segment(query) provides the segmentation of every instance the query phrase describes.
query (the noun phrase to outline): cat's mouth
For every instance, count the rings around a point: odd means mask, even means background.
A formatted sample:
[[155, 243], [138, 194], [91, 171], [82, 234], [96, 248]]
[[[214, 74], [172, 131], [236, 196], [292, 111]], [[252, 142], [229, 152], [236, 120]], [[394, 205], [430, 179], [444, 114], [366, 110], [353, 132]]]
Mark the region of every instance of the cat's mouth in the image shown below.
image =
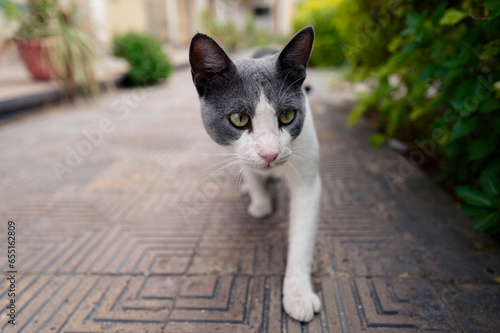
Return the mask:
[[286, 163], [287, 160], [285, 159], [281, 159], [283, 160], [276, 160], [270, 163], [268, 163], [262, 166], [257, 166], [257, 169], [264, 170], [269, 170], [280, 166]]

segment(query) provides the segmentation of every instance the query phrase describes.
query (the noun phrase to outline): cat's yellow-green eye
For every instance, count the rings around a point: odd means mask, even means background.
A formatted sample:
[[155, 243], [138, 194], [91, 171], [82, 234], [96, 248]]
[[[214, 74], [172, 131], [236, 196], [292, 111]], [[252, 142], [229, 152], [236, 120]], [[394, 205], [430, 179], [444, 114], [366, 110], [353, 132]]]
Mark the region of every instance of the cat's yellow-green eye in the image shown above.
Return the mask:
[[238, 127], [243, 127], [248, 124], [248, 123], [250, 119], [248, 115], [247, 114], [239, 113], [232, 113], [230, 116], [230, 120], [232, 123], [233, 124]]
[[295, 115], [295, 111], [293, 109], [289, 109], [285, 111], [284, 111], [279, 114], [279, 120], [282, 124], [286, 124], [290, 123], [293, 119]]

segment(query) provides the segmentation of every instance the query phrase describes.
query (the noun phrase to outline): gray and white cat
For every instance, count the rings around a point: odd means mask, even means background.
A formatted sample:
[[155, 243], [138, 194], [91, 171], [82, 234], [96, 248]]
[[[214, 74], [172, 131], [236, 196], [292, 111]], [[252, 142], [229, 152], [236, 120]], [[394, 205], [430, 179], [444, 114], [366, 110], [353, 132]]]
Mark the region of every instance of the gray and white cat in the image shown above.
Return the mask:
[[268, 176], [285, 176], [289, 181], [291, 197], [288, 256], [283, 288], [283, 307], [292, 318], [301, 321], [310, 321], [321, 306], [320, 300], [313, 290], [310, 277], [319, 213], [321, 189], [321, 181], [318, 169], [318, 142], [307, 97], [302, 85], [306, 76], [306, 67], [313, 47], [314, 31], [312, 27], [306, 27], [297, 33], [279, 54], [257, 59], [244, 59], [233, 62], [219, 45], [209, 36], [199, 33], [194, 36], [191, 42], [189, 56], [194, 83], [199, 95], [202, 117], [206, 130], [213, 140], [221, 145], [232, 146], [244, 169], [244, 183], [250, 197], [249, 214], [257, 218], [267, 217], [273, 210], [271, 197], [267, 187]]

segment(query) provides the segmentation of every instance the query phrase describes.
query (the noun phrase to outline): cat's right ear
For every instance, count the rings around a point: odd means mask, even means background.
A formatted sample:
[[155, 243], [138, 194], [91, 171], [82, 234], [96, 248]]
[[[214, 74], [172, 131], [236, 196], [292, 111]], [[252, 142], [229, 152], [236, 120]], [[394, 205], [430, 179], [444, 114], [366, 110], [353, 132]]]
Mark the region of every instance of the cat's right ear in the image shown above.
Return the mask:
[[314, 29], [312, 26], [308, 26], [296, 33], [280, 53], [277, 60], [278, 69], [286, 73], [290, 80], [295, 81], [302, 81], [305, 79], [307, 63], [308, 63], [312, 50], [315, 36]]
[[200, 95], [202, 95], [205, 90], [208, 81], [215, 76], [219, 75], [228, 70], [232, 69], [235, 66], [226, 53], [215, 40], [205, 34], [197, 33], [192, 39], [190, 44], [189, 57], [193, 81]]

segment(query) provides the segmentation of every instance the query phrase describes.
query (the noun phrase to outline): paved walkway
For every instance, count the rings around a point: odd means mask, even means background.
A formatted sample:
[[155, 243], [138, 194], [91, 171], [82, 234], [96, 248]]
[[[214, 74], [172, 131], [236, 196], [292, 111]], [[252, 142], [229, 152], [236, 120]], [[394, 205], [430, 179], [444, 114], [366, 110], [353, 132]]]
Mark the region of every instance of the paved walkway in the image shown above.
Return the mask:
[[0, 283], [0, 330], [4, 332], [360, 332], [497, 332], [500, 325], [500, 286], [491, 280], [500, 274], [500, 248], [492, 239], [473, 232], [466, 216], [422, 172], [402, 162], [398, 154], [385, 148], [375, 149], [368, 144], [369, 132], [363, 124], [346, 131], [345, 119], [352, 100], [349, 93], [328, 93], [330, 73], [311, 71], [308, 79], [314, 90], [311, 96], [321, 147], [321, 172], [324, 186], [321, 219], [314, 264], [314, 281], [323, 303], [321, 313], [305, 326], [287, 317], [281, 306], [281, 287], [285, 264], [287, 225], [287, 192], [281, 182], [272, 183], [277, 197], [277, 213], [267, 220], [254, 220], [244, 212], [248, 198], [240, 198], [234, 169], [213, 174], [225, 157], [216, 155], [224, 151], [209, 139], [202, 126], [197, 99], [188, 69], [177, 71], [165, 85], [146, 90], [121, 90], [106, 95], [94, 102], [32, 114], [0, 124], [0, 236], [0, 271], [9, 271], [6, 260], [7, 220], [16, 222], [16, 326], [7, 325], [8, 279]]

